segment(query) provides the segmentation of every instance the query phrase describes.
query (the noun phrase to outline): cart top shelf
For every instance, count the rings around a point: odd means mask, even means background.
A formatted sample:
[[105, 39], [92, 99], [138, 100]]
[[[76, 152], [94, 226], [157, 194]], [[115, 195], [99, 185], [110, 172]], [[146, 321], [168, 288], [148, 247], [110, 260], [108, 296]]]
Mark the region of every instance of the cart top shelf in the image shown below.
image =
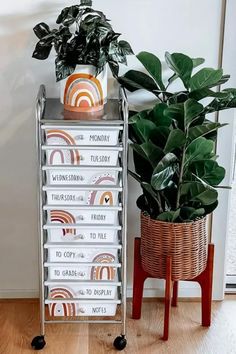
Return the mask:
[[43, 112], [42, 116], [40, 120], [42, 123], [51, 124], [65, 123], [69, 125], [71, 124], [76, 125], [74, 124], [82, 125], [80, 124], [93, 125], [105, 125], [103, 124], [112, 125], [120, 125], [124, 123], [119, 112], [120, 108], [119, 101], [118, 99], [108, 99], [107, 103], [104, 107], [104, 110], [98, 111], [99, 112], [87, 113], [73, 112], [64, 110], [64, 106], [60, 103], [59, 99], [53, 98], [47, 98], [45, 101], [45, 108]]

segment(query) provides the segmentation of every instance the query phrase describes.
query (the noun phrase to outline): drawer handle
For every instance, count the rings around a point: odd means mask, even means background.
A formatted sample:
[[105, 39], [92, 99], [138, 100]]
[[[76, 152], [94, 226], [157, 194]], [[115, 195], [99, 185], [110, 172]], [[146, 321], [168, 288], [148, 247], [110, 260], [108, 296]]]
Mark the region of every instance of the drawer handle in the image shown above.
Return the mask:
[[83, 308], [79, 308], [78, 311], [80, 313], [85, 313], [85, 309]]
[[[84, 220], [84, 216], [83, 215], [79, 215], [77, 218], [77, 220]], [[82, 198], [83, 198], [83, 197], [82, 196]]]
[[79, 276], [83, 277], [83, 275], [84, 277], [86, 273], [84, 272], [79, 272]]
[[83, 254], [82, 252], [78, 254], [77, 257], [80, 258], [85, 258], [84, 252]]
[[79, 161], [82, 161], [84, 160], [84, 158], [81, 154], [79, 159], [81, 160]]
[[78, 199], [79, 201], [83, 201], [84, 199], [84, 197], [83, 196], [79, 196]]
[[75, 240], [78, 239], [82, 239], [82, 240], [86, 237], [82, 234], [77, 235], [75, 236]]
[[75, 136], [75, 140], [84, 140], [84, 135], [80, 134], [80, 135]]
[[85, 295], [85, 291], [81, 290], [79, 290], [78, 294], [79, 292], [79, 295]]

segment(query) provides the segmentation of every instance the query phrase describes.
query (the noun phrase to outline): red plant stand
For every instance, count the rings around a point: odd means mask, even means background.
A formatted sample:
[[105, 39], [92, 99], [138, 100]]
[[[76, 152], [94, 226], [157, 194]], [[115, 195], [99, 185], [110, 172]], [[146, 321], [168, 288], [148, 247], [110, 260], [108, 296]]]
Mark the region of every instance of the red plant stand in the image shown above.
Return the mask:
[[[188, 279], [187, 281], [198, 282], [201, 287], [202, 321], [202, 326], [210, 326], [211, 322], [211, 313], [212, 291], [213, 270], [214, 252], [214, 244], [208, 244], [208, 256], [206, 269], [198, 276], [192, 279]], [[141, 238], [135, 238], [134, 249], [134, 261], [133, 284], [133, 294], [132, 317], [134, 319], [140, 319], [142, 303], [144, 282], [148, 278], [155, 278], [151, 275], [143, 270], [141, 262], [140, 247]], [[176, 307], [178, 298], [178, 281], [172, 281], [171, 276], [172, 264], [172, 260], [171, 256], [167, 256], [166, 263], [167, 261], [167, 269], [165, 283], [165, 302], [164, 323], [163, 340], [168, 340], [169, 332], [169, 326], [170, 310], [171, 306]]]

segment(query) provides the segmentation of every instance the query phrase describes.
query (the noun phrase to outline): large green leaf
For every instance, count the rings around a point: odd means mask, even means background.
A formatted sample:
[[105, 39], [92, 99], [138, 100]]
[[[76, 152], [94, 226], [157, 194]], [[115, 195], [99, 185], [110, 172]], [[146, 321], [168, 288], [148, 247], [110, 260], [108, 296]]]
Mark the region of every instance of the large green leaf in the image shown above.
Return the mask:
[[213, 132], [222, 127], [226, 125], [227, 124], [213, 123], [207, 123], [209, 124], [201, 125], [197, 125], [189, 128], [188, 135], [188, 141], [190, 142], [200, 137]]
[[192, 163], [189, 167], [190, 172], [208, 184], [214, 186], [218, 185], [224, 178], [225, 176], [225, 170], [223, 167], [219, 166], [217, 162], [213, 160], [199, 160], [201, 161], [196, 161]]
[[195, 67], [202, 65], [205, 61], [205, 59], [200, 57], [196, 58], [192, 58], [193, 66], [193, 68], [197, 68]]
[[183, 130], [184, 130], [184, 104], [182, 103], [176, 103], [178, 104], [173, 104], [164, 110], [164, 116], [172, 120], [173, 120], [177, 121], [178, 127]]
[[132, 125], [132, 127], [136, 135], [139, 139], [140, 142], [146, 142], [149, 140], [152, 133], [156, 126], [153, 122], [147, 119], [140, 118], [140, 119], [136, 121], [136, 123]]
[[181, 218], [183, 221], [194, 220], [204, 215], [205, 213], [205, 209], [203, 208], [198, 208], [198, 209], [191, 207], [187, 207], [185, 206], [180, 209], [180, 214]]
[[161, 61], [153, 54], [148, 52], [142, 51], [136, 56], [143, 65], [159, 86], [161, 90], [165, 91], [165, 87], [162, 80], [162, 68]]
[[151, 119], [156, 125], [157, 126], [165, 126], [169, 127], [170, 126], [172, 121], [171, 118], [167, 117], [164, 113], [167, 107], [168, 107], [166, 103], [157, 103], [153, 108], [153, 109], [149, 111], [149, 119]]
[[223, 74], [223, 70], [221, 69], [203, 68], [194, 75], [191, 78], [189, 82], [190, 87], [191, 91], [198, 90], [207, 87], [211, 87], [216, 84], [217, 84], [220, 79], [222, 78]]
[[153, 131], [150, 136], [150, 140], [156, 145], [162, 149], [164, 149], [165, 146], [169, 135], [171, 130], [170, 129], [169, 127], [163, 126], [157, 126]]
[[188, 126], [194, 118], [198, 117], [203, 111], [204, 109], [203, 105], [202, 105], [195, 100], [191, 99], [188, 99], [188, 100], [184, 102], [184, 125], [186, 129]]
[[[193, 68], [194, 68], [204, 63], [205, 61], [205, 59], [201, 58], [192, 58]], [[168, 80], [169, 85], [170, 84], [178, 78], [178, 75], [177, 74], [173, 74]]]
[[164, 148], [164, 153], [168, 153], [172, 151], [177, 148], [179, 149], [182, 148], [185, 143], [186, 139], [185, 135], [183, 131], [179, 129], [175, 129], [171, 131], [168, 137], [168, 139]]
[[163, 152], [160, 148], [155, 145], [150, 141], [140, 145], [136, 144], [131, 144], [131, 146], [139, 155], [147, 160], [151, 165], [154, 168], [161, 159], [163, 156]]
[[198, 101], [204, 99], [202, 98], [211, 97], [222, 98], [226, 98], [230, 95], [226, 92], [217, 92], [213, 91], [208, 88], [204, 87], [206, 88], [204, 88], [190, 92], [189, 97], [194, 99]]
[[185, 160], [184, 162], [185, 166], [194, 161], [206, 159], [210, 158], [214, 149], [214, 142], [203, 137], [198, 137], [198, 138], [192, 141], [188, 146], [186, 150]]
[[180, 187], [180, 194], [181, 196], [180, 201], [181, 203], [185, 203], [190, 201], [195, 202], [199, 202], [203, 205], [202, 206], [206, 205], [210, 205], [214, 203], [217, 199], [218, 195], [217, 191], [213, 188], [209, 186], [203, 184], [199, 182], [193, 181], [195, 182], [189, 182], [183, 183]]
[[168, 185], [173, 176], [177, 169], [177, 157], [172, 153], [167, 153], [161, 160], [157, 165], [153, 172], [153, 174], [151, 180], [151, 184], [154, 189], [159, 191], [165, 189]]
[[152, 92], [156, 89], [158, 89], [158, 88], [155, 82], [151, 77], [144, 73], [139, 71], [134, 70], [130, 70], [122, 76], [118, 78], [118, 80], [125, 88], [131, 92], [133, 92], [140, 89], [145, 89]]
[[209, 113], [222, 110], [236, 107], [236, 89], [232, 88], [231, 88], [220, 91], [223, 93], [227, 93], [228, 94], [226, 98], [217, 98], [212, 101], [205, 109], [205, 113]]
[[182, 81], [186, 89], [188, 89], [189, 85], [189, 80], [190, 80], [193, 68], [193, 62], [191, 58], [181, 53], [175, 53], [171, 54], [167, 52], [165, 54], [165, 58], [166, 62], [170, 69], [174, 71]]
[[175, 222], [178, 218], [180, 214], [180, 209], [176, 209], [178, 210], [170, 211], [166, 211], [158, 215], [157, 220], [168, 222]]

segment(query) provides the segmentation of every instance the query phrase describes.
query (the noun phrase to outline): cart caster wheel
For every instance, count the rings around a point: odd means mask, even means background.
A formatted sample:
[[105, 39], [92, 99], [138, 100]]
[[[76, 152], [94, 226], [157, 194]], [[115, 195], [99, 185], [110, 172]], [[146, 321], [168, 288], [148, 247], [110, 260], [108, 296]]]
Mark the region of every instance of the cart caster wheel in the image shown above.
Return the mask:
[[39, 350], [43, 349], [46, 344], [45, 339], [44, 341], [44, 336], [37, 336], [35, 337], [34, 337], [31, 343], [31, 345], [35, 350]]
[[116, 349], [121, 351], [122, 350], [126, 347], [127, 343], [127, 341], [124, 335], [122, 335], [117, 337], [116, 337], [113, 343], [113, 344]]

